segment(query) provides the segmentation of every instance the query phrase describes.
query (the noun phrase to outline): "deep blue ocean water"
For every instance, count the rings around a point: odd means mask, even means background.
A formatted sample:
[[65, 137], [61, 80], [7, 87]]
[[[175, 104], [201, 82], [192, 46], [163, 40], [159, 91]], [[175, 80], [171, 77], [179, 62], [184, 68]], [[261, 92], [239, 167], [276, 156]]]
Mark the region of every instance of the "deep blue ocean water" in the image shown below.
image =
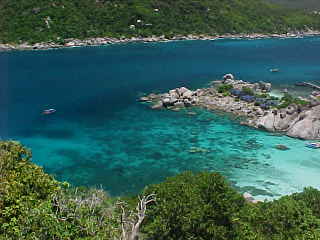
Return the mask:
[[[233, 73], [240, 79], [254, 82], [262, 80], [272, 82], [276, 89], [287, 88], [293, 91], [293, 83], [300, 81], [320, 81], [320, 38], [305, 38], [301, 39], [191, 41], [186, 41], [163, 43], [134, 44], [38, 51], [0, 53], [0, 138], [18, 140], [33, 150], [33, 161], [44, 167], [47, 172], [56, 176], [60, 180], [66, 180], [75, 185], [102, 186], [113, 195], [120, 195], [139, 192], [146, 184], [157, 183], [184, 170], [201, 171], [218, 171], [227, 177], [231, 183], [241, 191], [248, 191], [259, 198], [271, 198], [301, 190], [306, 186], [319, 187], [320, 154], [319, 150], [305, 148], [303, 141], [252, 129], [241, 125], [231, 116], [194, 109], [197, 115], [188, 115], [187, 111], [175, 112], [150, 110], [147, 105], [137, 102], [137, 97], [144, 93], [163, 92], [176, 87], [185, 86], [192, 89], [206, 86], [210, 81], [219, 79], [226, 73]], [[42, 109], [54, 108], [58, 111], [51, 115], [41, 115]], [[287, 151], [279, 151], [273, 147], [277, 144], [284, 144], [291, 148]], [[270, 73], [270, 68], [280, 68], [280, 73]], [[202, 148], [202, 152], [192, 153], [192, 148]]]

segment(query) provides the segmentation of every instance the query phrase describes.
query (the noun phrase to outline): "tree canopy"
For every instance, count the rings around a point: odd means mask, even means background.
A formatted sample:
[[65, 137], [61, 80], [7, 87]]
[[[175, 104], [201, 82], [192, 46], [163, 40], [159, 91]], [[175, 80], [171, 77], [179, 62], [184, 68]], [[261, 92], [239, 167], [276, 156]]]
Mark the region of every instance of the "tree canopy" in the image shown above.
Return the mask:
[[171, 36], [176, 35], [199, 34], [244, 33], [280, 33], [289, 31], [302, 30], [308, 27], [316, 29], [320, 29], [320, 16], [315, 14], [298, 10], [289, 9], [268, 3], [263, 0], [136, 0], [26, 0], [22, 1], [16, 0], [2, 0], [0, 4], [0, 42], [21, 42], [62, 41], [68, 38], [77, 38], [82, 39], [92, 37], [121, 37], [162, 35]]
[[[136, 207], [138, 197], [134, 196], [118, 198], [109, 196], [103, 189], [73, 187], [66, 183], [58, 182], [51, 176], [43, 172], [42, 168], [31, 162], [31, 152], [19, 143], [11, 141], [0, 141], [0, 240], [18, 240], [44, 239], [67, 240], [72, 239], [87, 240], [91, 239], [96, 240], [105, 239], [128, 240], [122, 232], [124, 228], [129, 234], [133, 224], [141, 220], [142, 226], [138, 239], [169, 240], [269, 240], [320, 240], [320, 191], [312, 188], [307, 188], [301, 193], [296, 193], [273, 201], [253, 203], [246, 201], [241, 194], [231, 187], [227, 180], [219, 174], [206, 172], [200, 173], [185, 172], [170, 178], [161, 183], [147, 186], [140, 194], [138, 209], [143, 210], [137, 213]], [[155, 201], [148, 201], [149, 196], [155, 196]]]

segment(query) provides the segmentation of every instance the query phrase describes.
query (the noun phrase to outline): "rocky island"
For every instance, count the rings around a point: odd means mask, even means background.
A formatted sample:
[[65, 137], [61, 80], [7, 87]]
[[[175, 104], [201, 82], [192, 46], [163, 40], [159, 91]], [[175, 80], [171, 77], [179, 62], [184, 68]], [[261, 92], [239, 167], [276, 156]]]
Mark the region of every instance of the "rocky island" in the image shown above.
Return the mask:
[[232, 74], [226, 74], [222, 80], [213, 81], [209, 88], [205, 88], [197, 89], [193, 91], [184, 87], [173, 89], [167, 93], [159, 94], [152, 93], [146, 96], [141, 97], [139, 101], [151, 103], [151, 109], [165, 109], [178, 111], [184, 108], [195, 107], [199, 107], [211, 110], [218, 110], [240, 116], [245, 117], [241, 123], [258, 129], [262, 129], [273, 132], [279, 132], [291, 137], [312, 140], [320, 139], [320, 92], [315, 91], [307, 98], [295, 97], [287, 93], [281, 98], [275, 97], [269, 94], [271, 90], [271, 84], [265, 82], [251, 83], [240, 80], [236, 80]]

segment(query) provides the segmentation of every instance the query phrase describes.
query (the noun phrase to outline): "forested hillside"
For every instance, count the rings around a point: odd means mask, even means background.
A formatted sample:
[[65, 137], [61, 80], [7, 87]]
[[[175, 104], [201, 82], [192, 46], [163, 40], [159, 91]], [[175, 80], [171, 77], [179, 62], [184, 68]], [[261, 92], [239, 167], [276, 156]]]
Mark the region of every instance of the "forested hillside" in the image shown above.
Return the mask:
[[318, 0], [269, 0], [270, 2], [278, 4], [281, 4], [288, 7], [304, 9], [313, 10], [320, 10], [320, 1]]
[[255, 32], [259, 33], [282, 32], [305, 29], [306, 26], [320, 29], [320, 17], [314, 14], [291, 10], [267, 3], [262, 0], [142, 0], [26, 0], [22, 1], [16, 0], [2, 0], [0, 7], [0, 42], [21, 42], [60, 41], [67, 38], [83, 38], [104, 36], [117, 37], [162, 35], [171, 36], [181, 34], [191, 34], [248, 33]]

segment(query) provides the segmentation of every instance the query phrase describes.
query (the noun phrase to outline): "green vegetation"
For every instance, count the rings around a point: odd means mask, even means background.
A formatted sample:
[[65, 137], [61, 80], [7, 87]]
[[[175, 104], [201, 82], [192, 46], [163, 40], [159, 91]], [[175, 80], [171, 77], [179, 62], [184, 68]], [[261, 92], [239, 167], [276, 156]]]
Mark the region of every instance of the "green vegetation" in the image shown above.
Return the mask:
[[30, 162], [31, 154], [28, 150], [16, 142], [0, 142], [0, 240], [47, 239], [119, 239], [114, 237], [119, 235], [120, 232], [117, 221], [119, 219], [114, 207], [113, 200], [106, 195], [104, 191], [91, 189], [75, 189], [69, 188], [67, 183], [59, 183], [50, 176], [44, 173], [42, 169]]
[[279, 100], [279, 98], [274, 96], [270, 96], [269, 94], [268, 99], [273, 100]]
[[262, 0], [178, 0], [174, 1], [168, 0], [49, 0], [2, 0], [0, 4], [0, 42], [12, 42], [19, 43], [28, 41], [32, 43], [46, 41], [62, 42], [68, 38], [83, 38], [108, 36], [109, 37], [156, 36], [164, 35], [170, 37], [176, 35], [199, 34], [246, 33], [281, 33], [289, 31], [303, 30], [307, 27], [320, 30], [320, 16], [300, 10], [289, 9], [268, 3]]
[[150, 186], [144, 190], [148, 193], [154, 192], [159, 199], [150, 209], [148, 218], [143, 229], [153, 239], [188, 239], [245, 240], [268, 240], [293, 239], [297, 240], [306, 239], [320, 239], [320, 222], [318, 205], [320, 200], [320, 191], [310, 188], [306, 189], [303, 193], [295, 194], [291, 196], [287, 196], [272, 202], [263, 202], [256, 204], [245, 202], [242, 196], [230, 187], [223, 177], [218, 174], [210, 173], [193, 174], [188, 172], [169, 179], [165, 182], [160, 184]]
[[242, 87], [242, 90], [240, 91], [242, 91], [244, 95], [248, 95], [251, 96], [255, 95], [254, 91], [252, 91], [254, 90], [248, 87]]
[[306, 9], [311, 10], [320, 10], [320, 1], [318, 0], [302, 0], [304, 1], [298, 0], [267, 0], [270, 2], [283, 5], [287, 7], [294, 8]]
[[270, 95], [266, 93], [263, 93], [259, 94], [255, 94], [255, 97], [258, 98], [269, 98], [270, 96]]
[[221, 175], [213, 173], [206, 173], [194, 174], [187, 172], [172, 178], [169, 178], [166, 182], [145, 188], [146, 193], [156, 193], [158, 200], [156, 204], [151, 207], [144, 231], [155, 239], [166, 239], [170, 240], [187, 239], [214, 239], [219, 240], [226, 239], [232, 239], [234, 236], [232, 229], [235, 213], [237, 213], [245, 206], [245, 202], [244, 198], [227, 184], [225, 180]]
[[296, 98], [291, 95], [287, 93], [281, 98], [281, 103], [276, 107], [279, 109], [288, 107], [290, 105], [295, 104], [300, 106], [304, 106], [309, 104], [309, 102], [301, 99], [300, 98]]
[[0, 141], [0, 240], [32, 239], [79, 240], [121, 239], [125, 240], [131, 238], [121, 234], [123, 229], [127, 230], [132, 228], [131, 223], [138, 223], [137, 219], [142, 219], [142, 225], [140, 229], [139, 239], [172, 240], [198, 239], [203, 240], [314, 240], [320, 239], [320, 191], [308, 187], [304, 192], [286, 196], [271, 202], [250, 203], [245, 200], [240, 193], [231, 187], [224, 177], [216, 173], [197, 173], [185, 172], [174, 177], [168, 178], [165, 182], [148, 186], [141, 193], [148, 198], [139, 197], [139, 210], [144, 209], [141, 203], [145, 200], [152, 199], [155, 193], [156, 200], [148, 202], [146, 213], [142, 211], [137, 216], [136, 209], [137, 197], [118, 199], [109, 197], [103, 190], [70, 187], [67, 183], [58, 182], [43, 172], [41, 168], [30, 162], [31, 152], [18, 143], [11, 141]]
[[217, 91], [220, 93], [225, 93], [223, 94], [227, 93], [229, 94], [231, 89], [233, 88], [233, 85], [229, 84], [222, 84], [218, 86]]

